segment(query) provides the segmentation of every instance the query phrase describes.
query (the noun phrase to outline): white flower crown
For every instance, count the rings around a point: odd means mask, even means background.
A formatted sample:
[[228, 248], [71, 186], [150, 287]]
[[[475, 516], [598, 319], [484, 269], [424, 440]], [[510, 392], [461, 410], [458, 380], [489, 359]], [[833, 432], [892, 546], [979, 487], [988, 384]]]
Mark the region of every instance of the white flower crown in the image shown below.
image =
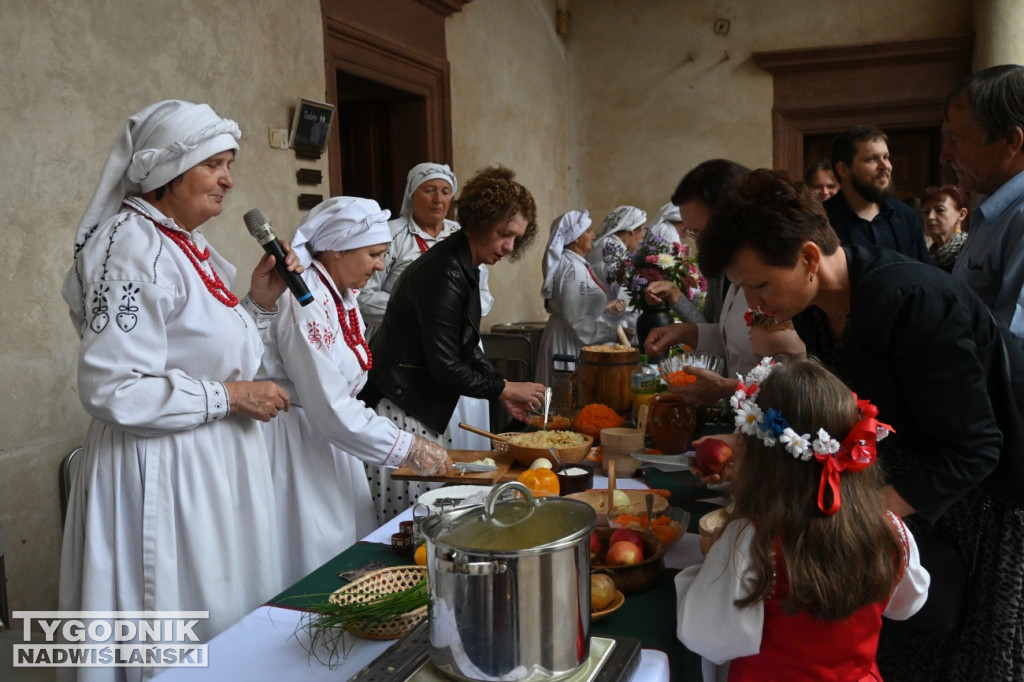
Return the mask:
[[[809, 461], [814, 455], [819, 459], [826, 457], [836, 457], [844, 447], [844, 443], [834, 439], [823, 427], [817, 431], [817, 437], [812, 442], [810, 434], [799, 434], [791, 428], [780, 411], [772, 408], [762, 411], [756, 400], [760, 390], [760, 384], [778, 365], [769, 357], [764, 357], [748, 374], [746, 378], [738, 375], [739, 385], [730, 400], [735, 416], [736, 432], [759, 438], [766, 446], [771, 447], [781, 443], [787, 452], [803, 461]], [[863, 417], [851, 431], [851, 435], [857, 434], [858, 439], [847, 445], [864, 447], [868, 445], [859, 428], [869, 418], [874, 425], [874, 441], [883, 440], [892, 430], [889, 426], [873, 421], [878, 411], [869, 401], [857, 399]], [[872, 462], [874, 448], [871, 442]]]

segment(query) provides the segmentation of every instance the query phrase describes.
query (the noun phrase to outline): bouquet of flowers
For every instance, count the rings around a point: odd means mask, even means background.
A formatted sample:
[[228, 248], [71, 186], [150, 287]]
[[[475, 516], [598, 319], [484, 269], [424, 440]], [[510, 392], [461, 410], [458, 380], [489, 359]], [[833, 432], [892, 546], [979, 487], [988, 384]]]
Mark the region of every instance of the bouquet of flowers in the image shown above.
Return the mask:
[[658, 235], [647, 229], [636, 251], [623, 254], [615, 270], [615, 281], [626, 290], [633, 308], [640, 311], [646, 305], [644, 301], [644, 291], [648, 284], [658, 281], [669, 281], [676, 285], [684, 294], [700, 308], [702, 308], [707, 287], [706, 281], [697, 268], [695, 256], [691, 254], [689, 246], [667, 241]]

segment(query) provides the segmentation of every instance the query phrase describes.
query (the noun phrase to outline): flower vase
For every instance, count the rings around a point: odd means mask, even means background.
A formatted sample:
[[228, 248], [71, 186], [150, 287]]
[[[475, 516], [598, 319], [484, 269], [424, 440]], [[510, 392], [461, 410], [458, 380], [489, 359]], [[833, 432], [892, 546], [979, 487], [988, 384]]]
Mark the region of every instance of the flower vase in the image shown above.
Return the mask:
[[[644, 304], [636, 322], [636, 332], [639, 349], [644, 353], [644, 344], [647, 336], [654, 328], [671, 324], [673, 319], [667, 304], [663, 302], [655, 305]], [[648, 354], [649, 363], [657, 363], [664, 356]]]

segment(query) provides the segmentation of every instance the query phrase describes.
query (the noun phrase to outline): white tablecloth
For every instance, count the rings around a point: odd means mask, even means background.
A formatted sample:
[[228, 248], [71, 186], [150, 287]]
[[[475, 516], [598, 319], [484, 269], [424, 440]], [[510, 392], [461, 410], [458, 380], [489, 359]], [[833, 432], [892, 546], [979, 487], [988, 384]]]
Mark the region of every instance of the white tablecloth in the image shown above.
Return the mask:
[[[347, 659], [332, 670], [315, 660], [310, 660], [296, 633], [301, 611], [263, 605], [208, 643], [209, 668], [181, 668], [168, 670], [158, 677], [162, 682], [215, 680], [219, 682], [243, 681], [248, 682], [294, 680], [309, 682], [342, 682], [353, 677], [394, 643], [374, 641], [352, 637], [349, 641], [353, 643]], [[632, 678], [632, 682], [657, 682], [670, 680], [670, 668], [667, 655], [661, 651], [643, 648], [639, 668]], [[702, 560], [696, 535], [686, 534], [665, 556], [667, 567], [681, 568]], [[363, 541], [390, 544], [391, 534], [398, 531], [399, 522], [413, 517], [410, 509], [366, 536]], [[642, 489], [647, 487], [637, 479], [618, 479], [617, 484], [620, 488]], [[607, 478], [595, 475], [594, 488], [607, 487]]]

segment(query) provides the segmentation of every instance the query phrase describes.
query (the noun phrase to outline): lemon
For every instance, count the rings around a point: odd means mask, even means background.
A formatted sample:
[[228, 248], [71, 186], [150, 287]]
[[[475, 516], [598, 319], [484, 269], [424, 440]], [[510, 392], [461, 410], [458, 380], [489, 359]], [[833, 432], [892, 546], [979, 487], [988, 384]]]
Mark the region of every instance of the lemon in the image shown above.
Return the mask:
[[422, 566], [427, 566], [427, 548], [426, 544], [421, 544], [416, 550], [414, 556], [414, 560], [417, 565]]

